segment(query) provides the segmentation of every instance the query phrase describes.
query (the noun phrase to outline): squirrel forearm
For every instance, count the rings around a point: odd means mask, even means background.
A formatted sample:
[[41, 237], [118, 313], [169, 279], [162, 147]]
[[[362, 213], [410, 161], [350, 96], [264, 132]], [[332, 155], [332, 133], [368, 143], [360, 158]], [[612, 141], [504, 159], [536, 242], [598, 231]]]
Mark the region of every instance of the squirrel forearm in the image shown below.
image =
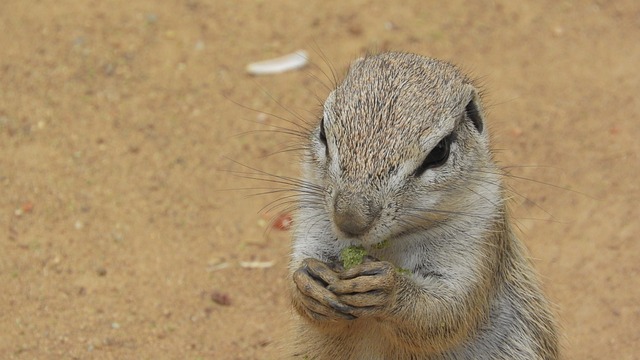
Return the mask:
[[[482, 313], [481, 309], [486, 309], [486, 304], [478, 304], [478, 295], [466, 292], [454, 291], [465, 287], [455, 287], [438, 279], [432, 286], [420, 286], [412, 279], [405, 276], [399, 275], [398, 291], [395, 302], [391, 309], [393, 325], [387, 328], [404, 346], [422, 351], [437, 352], [453, 347], [466, 339], [476, 326]], [[416, 314], [424, 314], [424, 316], [416, 316]]]

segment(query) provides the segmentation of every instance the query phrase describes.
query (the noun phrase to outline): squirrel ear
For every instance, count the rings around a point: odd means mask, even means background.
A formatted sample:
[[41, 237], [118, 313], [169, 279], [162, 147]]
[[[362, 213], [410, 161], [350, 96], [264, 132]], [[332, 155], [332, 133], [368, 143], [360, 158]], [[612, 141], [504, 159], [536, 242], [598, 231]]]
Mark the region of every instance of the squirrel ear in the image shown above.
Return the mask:
[[482, 133], [484, 126], [484, 120], [482, 112], [480, 106], [478, 97], [476, 92], [474, 91], [471, 99], [468, 103], [465, 108], [465, 114], [467, 118], [471, 121], [478, 131], [480, 133]]

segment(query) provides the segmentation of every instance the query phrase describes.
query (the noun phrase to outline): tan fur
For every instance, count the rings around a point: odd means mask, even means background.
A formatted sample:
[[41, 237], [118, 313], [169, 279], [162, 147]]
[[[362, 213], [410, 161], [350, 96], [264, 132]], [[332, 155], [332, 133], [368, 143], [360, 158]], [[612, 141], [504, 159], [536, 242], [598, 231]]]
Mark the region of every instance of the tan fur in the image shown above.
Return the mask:
[[[558, 355], [557, 335], [548, 304], [541, 291], [523, 246], [513, 233], [505, 206], [500, 172], [493, 161], [478, 93], [470, 80], [450, 64], [412, 54], [385, 53], [356, 60], [342, 83], [328, 96], [323, 113], [324, 135], [317, 127], [310, 136], [303, 166], [304, 170], [291, 264], [291, 289], [294, 307], [300, 316], [293, 357], [307, 359], [556, 359]], [[362, 264], [345, 270], [338, 259], [340, 251], [350, 245], [365, 246], [370, 256]], [[450, 155], [442, 165], [428, 167], [423, 173], [416, 170], [437, 145], [450, 138]]]

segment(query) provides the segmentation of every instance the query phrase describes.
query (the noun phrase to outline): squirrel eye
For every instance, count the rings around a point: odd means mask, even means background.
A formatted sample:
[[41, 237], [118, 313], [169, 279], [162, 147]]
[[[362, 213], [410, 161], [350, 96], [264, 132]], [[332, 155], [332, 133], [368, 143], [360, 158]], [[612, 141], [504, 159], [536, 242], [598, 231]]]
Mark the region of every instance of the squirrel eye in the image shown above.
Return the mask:
[[438, 167], [444, 164], [448, 159], [450, 152], [450, 145], [453, 138], [453, 134], [450, 134], [441, 140], [431, 151], [427, 156], [419, 167], [415, 171], [414, 176], [421, 176], [427, 169], [434, 168]]

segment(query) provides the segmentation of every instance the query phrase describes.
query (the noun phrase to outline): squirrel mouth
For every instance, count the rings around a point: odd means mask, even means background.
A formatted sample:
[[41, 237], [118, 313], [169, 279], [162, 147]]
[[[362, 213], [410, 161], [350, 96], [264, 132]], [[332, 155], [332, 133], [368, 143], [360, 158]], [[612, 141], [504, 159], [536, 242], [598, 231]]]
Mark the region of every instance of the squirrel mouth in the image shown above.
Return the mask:
[[343, 242], [353, 246], [361, 246], [368, 249], [374, 249], [378, 250], [386, 248], [390, 243], [390, 237], [386, 237], [382, 238], [378, 237], [373, 238], [366, 233], [362, 235], [358, 235], [340, 234], [345, 236], [341, 236], [339, 235], [334, 239], [338, 242]]

